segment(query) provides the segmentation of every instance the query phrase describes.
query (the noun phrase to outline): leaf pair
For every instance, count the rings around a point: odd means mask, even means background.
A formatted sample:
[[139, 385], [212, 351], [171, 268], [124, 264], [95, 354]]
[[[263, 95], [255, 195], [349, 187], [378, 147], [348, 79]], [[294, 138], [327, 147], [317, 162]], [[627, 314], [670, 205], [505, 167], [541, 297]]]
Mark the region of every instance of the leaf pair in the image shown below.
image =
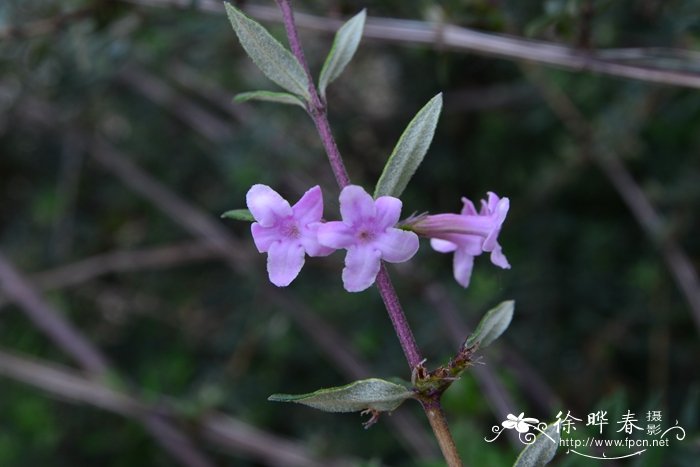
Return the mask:
[[[225, 2], [227, 14], [243, 48], [262, 72], [271, 80], [289, 92], [255, 91], [237, 95], [235, 100], [239, 102], [250, 100], [259, 100], [284, 104], [299, 105], [304, 108], [311, 99], [309, 77], [301, 64], [291, 53], [260, 24], [247, 16], [240, 10]], [[318, 87], [320, 95], [324, 99], [327, 86], [339, 77], [354, 55], [360, 42], [367, 13], [363, 9], [339, 29], [321, 72]]]

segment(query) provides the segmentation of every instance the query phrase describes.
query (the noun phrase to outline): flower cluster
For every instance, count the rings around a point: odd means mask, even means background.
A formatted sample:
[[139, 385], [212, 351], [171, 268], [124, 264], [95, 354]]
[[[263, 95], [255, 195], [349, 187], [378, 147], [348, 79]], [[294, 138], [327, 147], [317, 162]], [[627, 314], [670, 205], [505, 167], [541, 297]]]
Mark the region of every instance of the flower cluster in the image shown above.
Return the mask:
[[395, 197], [384, 196], [373, 199], [363, 188], [353, 185], [345, 187], [340, 194], [341, 221], [323, 221], [323, 200], [320, 186], [309, 189], [293, 207], [274, 190], [266, 185], [256, 184], [248, 191], [246, 199], [248, 208], [255, 220], [251, 227], [252, 236], [259, 252], [268, 254], [267, 267], [270, 281], [281, 288], [288, 285], [298, 276], [307, 256], [326, 256], [338, 249], [347, 249], [342, 277], [345, 289], [351, 292], [363, 291], [373, 284], [379, 271], [382, 260], [393, 263], [405, 262], [415, 255], [419, 246], [418, 235], [430, 238], [432, 247], [439, 252], [454, 252], [454, 274], [457, 281], [466, 288], [469, 283], [474, 257], [484, 252], [491, 252], [491, 262], [503, 268], [510, 267], [497, 240], [509, 207], [509, 200], [490, 193], [478, 213], [470, 200], [463, 199], [464, 207], [461, 214], [447, 214], [427, 215], [405, 222], [398, 228], [402, 202]]

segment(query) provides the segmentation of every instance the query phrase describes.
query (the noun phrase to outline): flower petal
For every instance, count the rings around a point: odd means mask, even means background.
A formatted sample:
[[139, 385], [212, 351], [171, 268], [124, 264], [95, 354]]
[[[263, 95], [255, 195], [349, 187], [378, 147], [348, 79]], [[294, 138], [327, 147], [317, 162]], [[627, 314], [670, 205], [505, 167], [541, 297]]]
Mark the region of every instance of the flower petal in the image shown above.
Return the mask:
[[352, 185], [348, 185], [342, 191], [339, 198], [341, 215], [344, 222], [348, 224], [357, 224], [368, 219], [374, 218], [375, 214], [375, 206], [373, 198], [360, 186]]
[[320, 221], [323, 214], [323, 199], [321, 189], [318, 185], [305, 192], [298, 202], [292, 206], [293, 213], [294, 217], [301, 226], [305, 226], [310, 223]]
[[284, 218], [292, 215], [292, 209], [287, 201], [282, 198], [279, 194], [268, 186], [260, 184], [256, 184], [249, 189], [246, 196], [246, 203], [248, 208], [257, 222], [264, 227], [270, 227], [274, 225], [278, 218]]
[[305, 261], [303, 247], [299, 243], [293, 242], [276, 242], [269, 246], [268, 255], [267, 268], [270, 281], [278, 287], [283, 287], [289, 285], [298, 275]]
[[405, 262], [415, 255], [419, 247], [419, 241], [418, 237], [415, 233], [394, 228], [389, 228], [373, 242], [374, 246], [380, 250], [382, 259], [391, 263], [396, 263]]
[[379, 230], [383, 230], [390, 227], [394, 227], [399, 220], [402, 206], [402, 202], [397, 198], [389, 196], [382, 196], [376, 199], [375, 204], [376, 213], [375, 222], [376, 228]]
[[317, 229], [317, 236], [318, 240], [321, 245], [337, 249], [342, 248], [347, 248], [355, 244], [356, 240], [354, 230], [349, 226], [343, 222], [337, 221], [322, 223]]
[[335, 248], [322, 245], [319, 241], [318, 236], [318, 229], [324, 224], [320, 222], [314, 222], [302, 228], [302, 235], [300, 240], [307, 254], [313, 257], [326, 256], [335, 251]]
[[251, 224], [251, 231], [255, 245], [259, 252], [262, 253], [267, 252], [271, 245], [275, 242], [282, 239], [277, 227], [264, 227], [256, 222]]
[[448, 241], [435, 238], [430, 240], [431, 247], [435, 250], [442, 253], [447, 253], [455, 251], [457, 248], [456, 244]]
[[464, 287], [467, 288], [469, 285], [473, 267], [474, 260], [474, 256], [470, 254], [462, 248], [458, 248], [455, 252], [453, 260], [453, 270], [454, 276], [457, 282]]
[[529, 430], [530, 426], [522, 421], [518, 421], [520, 422], [517, 422], [515, 427], [516, 429], [519, 433], [527, 433]]
[[500, 245], [497, 245], [492, 251], [490, 256], [491, 262], [495, 265], [500, 267], [504, 269], [510, 269], [511, 267], [507, 259], [503, 253], [502, 254], [502, 249]]
[[370, 246], [365, 246], [361, 247], [355, 246], [349, 248], [345, 259], [345, 267], [342, 273], [343, 284], [346, 290], [350, 292], [359, 292], [365, 290], [373, 284], [380, 269], [380, 252]]
[[462, 197], [461, 200], [463, 203], [463, 208], [461, 212], [462, 215], [476, 215], [478, 214], [473, 202], [465, 197]]

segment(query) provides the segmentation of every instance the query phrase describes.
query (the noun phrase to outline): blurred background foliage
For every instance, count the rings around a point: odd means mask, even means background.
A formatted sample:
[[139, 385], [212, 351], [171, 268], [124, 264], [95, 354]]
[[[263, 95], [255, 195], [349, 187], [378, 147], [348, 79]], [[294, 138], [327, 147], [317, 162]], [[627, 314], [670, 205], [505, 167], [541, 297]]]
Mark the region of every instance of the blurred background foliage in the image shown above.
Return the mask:
[[[0, 239], [1, 251], [49, 303], [108, 358], [111, 377], [103, 384], [132, 395], [189, 438], [211, 465], [294, 465], [294, 448], [313, 459], [343, 458], [357, 465], [441, 465], [419, 405], [410, 402], [366, 432], [357, 414], [334, 415], [265, 401], [272, 392], [305, 392], [367, 376], [409, 378], [403, 356], [376, 290], [347, 295], [341, 285], [342, 254], [311, 260], [288, 290], [278, 291], [265, 279], [264, 256], [256, 253], [246, 225], [217, 219], [222, 211], [244, 206], [246, 190], [254, 183], [267, 183], [291, 200], [315, 183], [324, 188], [327, 217], [337, 210], [337, 190], [313, 126], [300, 109], [269, 104], [232, 104], [233, 94], [254, 89], [275, 89], [244, 55], [218, 2], [5, 0], [0, 3]], [[503, 271], [478, 258], [471, 287], [464, 291], [452, 280], [450, 256], [433, 253], [426, 244], [411, 262], [391, 267], [398, 291], [429, 367], [446, 361], [484, 311], [504, 299], [516, 300], [516, 316], [507, 333], [485, 353], [478, 366], [445, 394], [446, 411], [465, 462], [472, 466], [511, 465], [519, 448], [503, 437], [491, 445], [484, 440], [509, 412], [552, 421], [560, 409], [585, 420], [587, 413], [608, 409], [613, 438], [620, 415], [630, 409], [644, 425], [647, 410], [662, 410], [664, 427], [677, 420], [687, 431], [686, 439], [615, 465], [696, 466], [700, 455], [699, 296], [696, 268], [700, 257], [700, 93], [695, 89], [547, 67], [445, 47], [366, 39], [343, 77], [329, 88], [330, 119], [353, 181], [371, 189], [405, 124], [432, 95], [444, 91], [445, 107], [431, 150], [403, 196], [404, 213], [458, 211], [461, 195], [477, 200], [490, 190], [511, 198], [511, 212], [500, 238], [513, 270]], [[694, 0], [520, 0], [398, 1], [295, 1], [296, 9], [323, 18], [344, 18], [366, 7], [370, 16], [438, 22], [565, 45], [580, 51], [608, 50], [607, 59], [693, 73], [699, 70], [700, 13]], [[54, 367], [80, 369], [11, 299], [7, 281], [0, 296], [0, 466], [163, 466], [180, 464], [133, 415], [124, 417], [94, 407], [86, 395], [62, 396], [57, 382], [26, 383]], [[330, 46], [331, 35], [301, 28], [307, 55], [316, 74]], [[214, 414], [227, 414], [231, 436], [212, 443], [202, 428]], [[45, 365], [22, 376], [6, 362], [18, 356]], [[557, 466], [599, 465], [561, 451]], [[263, 21], [278, 38], [285, 36], [279, 22]], [[260, 430], [241, 442], [247, 426]]]

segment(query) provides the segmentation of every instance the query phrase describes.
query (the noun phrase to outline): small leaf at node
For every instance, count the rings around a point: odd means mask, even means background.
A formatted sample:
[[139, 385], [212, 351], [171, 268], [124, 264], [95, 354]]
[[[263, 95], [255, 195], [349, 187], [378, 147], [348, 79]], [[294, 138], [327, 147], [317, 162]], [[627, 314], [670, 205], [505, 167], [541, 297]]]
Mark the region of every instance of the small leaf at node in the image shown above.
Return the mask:
[[222, 214], [220, 218], [224, 218], [242, 221], [255, 222], [255, 220], [251, 212], [247, 209], [236, 209], [234, 210], [230, 210]]
[[297, 105], [305, 109], [306, 108], [304, 102], [298, 97], [290, 93], [267, 91], [254, 91], [250, 92], [246, 92], [238, 94], [234, 97], [234, 102], [244, 102], [252, 100], [271, 102], [292, 105]]
[[336, 33], [332, 47], [327, 57], [320, 74], [318, 87], [321, 96], [325, 99], [325, 92], [328, 85], [339, 77], [354, 55], [356, 51], [363, 33], [364, 26], [366, 18], [366, 9], [362, 11], [346, 22]]
[[294, 56], [261, 25], [230, 4], [224, 3], [228, 17], [244, 49], [259, 68], [268, 78], [285, 89], [295, 94], [302, 96], [305, 100], [309, 101], [308, 79], [304, 69]]
[[374, 197], [387, 195], [397, 197], [401, 195], [413, 175], [421, 163], [432, 141], [442, 106], [442, 94], [440, 93], [431, 99], [416, 115], [404, 131], [387, 162], [375, 188]]
[[512, 320], [514, 309], [514, 301], [510, 300], [501, 303], [494, 308], [488, 311], [479, 323], [475, 331], [470, 335], [465, 344], [466, 347], [470, 347], [478, 343], [480, 348], [487, 346], [499, 337], [507, 328]]
[[516, 460], [513, 467], [541, 467], [549, 463], [555, 455], [560, 442], [560, 433], [556, 423], [552, 423], [541, 434], [537, 436], [533, 443], [526, 446]]
[[269, 397], [268, 401], [289, 402], [295, 402], [328, 412], [353, 412], [367, 410], [381, 412], [394, 410], [405, 400], [413, 397], [413, 392], [406, 387], [377, 378], [371, 378], [354, 382], [344, 386], [322, 389], [306, 394], [299, 395], [281, 394], [274, 394]]

